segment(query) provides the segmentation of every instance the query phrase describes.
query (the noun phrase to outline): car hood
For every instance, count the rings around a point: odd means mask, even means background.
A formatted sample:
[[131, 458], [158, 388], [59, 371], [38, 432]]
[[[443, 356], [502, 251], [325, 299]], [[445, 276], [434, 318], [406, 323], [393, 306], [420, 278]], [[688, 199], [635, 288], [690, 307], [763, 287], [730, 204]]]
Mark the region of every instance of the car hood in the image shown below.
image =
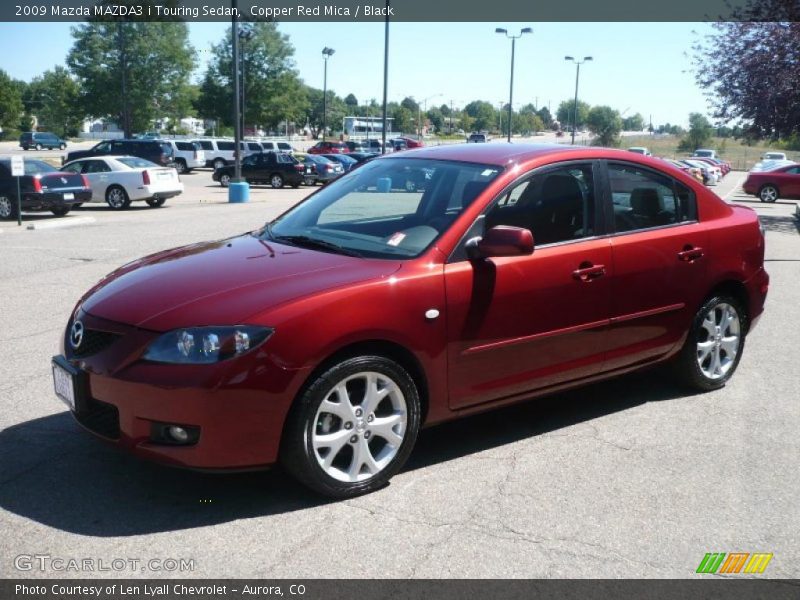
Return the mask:
[[164, 331], [181, 327], [246, 323], [249, 317], [287, 302], [330, 289], [389, 276], [400, 268], [400, 262], [357, 258], [295, 247], [261, 240], [251, 233], [230, 239], [197, 244], [158, 253], [130, 263], [111, 273], [88, 292], [81, 301], [80, 308], [94, 316], [155, 331]]

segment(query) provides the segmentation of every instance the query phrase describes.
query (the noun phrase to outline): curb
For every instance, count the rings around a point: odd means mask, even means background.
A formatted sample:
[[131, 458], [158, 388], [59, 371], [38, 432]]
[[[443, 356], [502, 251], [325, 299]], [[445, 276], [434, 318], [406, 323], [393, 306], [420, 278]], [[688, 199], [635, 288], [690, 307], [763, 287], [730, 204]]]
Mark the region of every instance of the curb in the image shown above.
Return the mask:
[[72, 217], [74, 218], [62, 219], [55, 221], [47, 221], [35, 223], [27, 225], [27, 230], [40, 230], [61, 228], [82, 225], [96, 222], [95, 217]]

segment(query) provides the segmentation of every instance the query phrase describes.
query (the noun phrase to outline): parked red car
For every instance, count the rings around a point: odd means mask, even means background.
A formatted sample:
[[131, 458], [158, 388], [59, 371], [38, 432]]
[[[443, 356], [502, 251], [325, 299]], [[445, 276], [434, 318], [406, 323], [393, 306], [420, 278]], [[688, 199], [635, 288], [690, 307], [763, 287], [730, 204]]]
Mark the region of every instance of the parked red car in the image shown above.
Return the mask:
[[[56, 391], [86, 429], [142, 457], [180, 466], [208, 469], [244, 469], [280, 463], [295, 477], [318, 492], [341, 498], [376, 490], [404, 465], [421, 427], [669, 362], [680, 380], [698, 391], [721, 388], [734, 373], [749, 335], [762, 313], [770, 279], [763, 268], [764, 237], [753, 209], [727, 204], [690, 177], [654, 158], [609, 149], [494, 143], [432, 147], [374, 159], [324, 187], [264, 227], [233, 238], [164, 251], [123, 266], [93, 286], [77, 303], [66, 327], [60, 355], [52, 360]], [[410, 177], [425, 186], [407, 186]]]
[[407, 148], [410, 149], [420, 148], [425, 146], [424, 141], [421, 139], [412, 138], [407, 136], [401, 136], [396, 139], [403, 140], [405, 143]]
[[331, 154], [348, 153], [351, 151], [344, 142], [321, 141], [308, 149], [307, 153], [312, 154]]
[[743, 187], [745, 193], [759, 197], [762, 202], [775, 202], [778, 198], [789, 199], [800, 199], [800, 164], [794, 164], [769, 171], [749, 172]]

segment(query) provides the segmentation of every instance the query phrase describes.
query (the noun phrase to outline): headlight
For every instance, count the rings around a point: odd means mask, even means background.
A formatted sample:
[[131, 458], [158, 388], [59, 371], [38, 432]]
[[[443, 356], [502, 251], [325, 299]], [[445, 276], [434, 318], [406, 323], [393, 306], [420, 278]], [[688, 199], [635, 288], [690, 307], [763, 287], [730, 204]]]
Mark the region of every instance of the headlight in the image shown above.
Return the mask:
[[210, 364], [229, 359], [246, 353], [260, 345], [272, 334], [273, 330], [266, 327], [240, 325], [228, 327], [202, 327], [179, 329], [164, 334], [150, 344], [143, 357], [146, 360], [163, 363], [192, 364]]

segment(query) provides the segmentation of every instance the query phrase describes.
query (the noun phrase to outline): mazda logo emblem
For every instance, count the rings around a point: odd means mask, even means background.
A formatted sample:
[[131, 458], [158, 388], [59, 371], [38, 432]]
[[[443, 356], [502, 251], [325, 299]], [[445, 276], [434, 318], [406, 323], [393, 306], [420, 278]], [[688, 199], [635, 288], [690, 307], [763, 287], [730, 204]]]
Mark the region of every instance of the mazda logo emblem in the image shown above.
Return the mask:
[[73, 323], [70, 332], [70, 343], [73, 349], [77, 350], [80, 346], [82, 342], [84, 334], [84, 327], [83, 323], [79, 319]]

